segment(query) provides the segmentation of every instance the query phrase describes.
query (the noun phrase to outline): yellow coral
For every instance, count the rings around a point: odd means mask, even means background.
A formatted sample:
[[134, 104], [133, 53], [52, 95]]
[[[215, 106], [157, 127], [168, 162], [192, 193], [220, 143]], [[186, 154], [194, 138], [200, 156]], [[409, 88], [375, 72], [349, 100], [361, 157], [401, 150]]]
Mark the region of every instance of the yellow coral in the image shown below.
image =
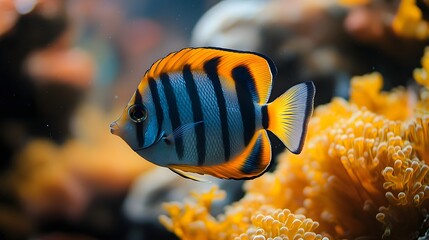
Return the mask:
[[256, 196], [248, 196], [239, 203], [228, 208], [225, 214], [217, 219], [210, 215], [210, 206], [213, 200], [217, 199], [224, 196], [224, 192], [220, 191], [216, 188], [212, 188], [208, 193], [192, 194], [194, 201], [183, 203], [169, 203], [164, 206], [171, 217], [160, 216], [161, 223], [178, 236], [183, 239], [225, 239], [248, 240], [283, 239], [298, 239], [313, 240], [328, 239], [319, 234], [312, 232], [318, 227], [318, 223], [299, 214], [293, 214], [288, 210], [275, 209], [260, 202], [261, 198]]
[[416, 81], [418, 83], [429, 89], [429, 47], [426, 47], [425, 50], [424, 55], [422, 58], [421, 63], [423, 68], [417, 69], [414, 70], [413, 74]]
[[[417, 5], [416, 0], [401, 0], [397, 10], [394, 14], [393, 19], [391, 22], [391, 27], [394, 33], [401, 37], [406, 38], [421, 40], [427, 40], [429, 37], [429, 23], [423, 18], [423, 14], [421, 10]], [[357, 6], [375, 4], [373, 5], [378, 5], [381, 3], [375, 3], [378, 1], [362, 0], [338, 0], [339, 4], [343, 6], [349, 7], [353, 7]], [[390, 19], [389, 14], [382, 13], [386, 15], [386, 20]]]
[[429, 141], [429, 116], [425, 115], [425, 116], [418, 117], [409, 122], [405, 127], [407, 130], [405, 133], [407, 138], [410, 142], [417, 157], [423, 161], [427, 164], [429, 164], [429, 149], [428, 145]]
[[422, 13], [420, 9], [416, 6], [416, 0], [401, 0], [396, 14], [393, 20], [392, 25], [394, 32], [400, 36], [408, 38], [415, 38], [421, 40], [426, 40], [429, 36], [429, 27], [428, 22], [424, 21], [422, 17]]
[[422, 68], [415, 69], [413, 73], [415, 79], [417, 83], [421, 85], [425, 88], [421, 92], [419, 96], [420, 98], [415, 107], [416, 111], [416, 113], [424, 115], [428, 115], [429, 103], [429, 75], [428, 77], [429, 71], [429, 47], [426, 47], [424, 54], [421, 60]]
[[220, 229], [221, 227], [217, 222], [215, 218], [210, 215], [210, 209], [212, 201], [223, 198], [225, 194], [223, 191], [219, 191], [215, 186], [209, 192], [200, 194], [192, 193], [194, 201], [187, 202], [183, 204], [174, 202], [164, 204], [164, 207], [171, 217], [169, 218], [165, 216], [160, 216], [161, 223], [169, 230], [175, 233], [179, 237], [183, 239], [217, 239], [221, 233]]
[[269, 239], [298, 239], [311, 240], [322, 239], [322, 235], [311, 232], [318, 227], [318, 223], [301, 215], [292, 214], [289, 210], [274, 209], [265, 207], [261, 209], [261, 213], [256, 214], [251, 217], [252, 226], [248, 228], [247, 232], [242, 234], [236, 238], [237, 240], [258, 239], [262, 240]]
[[[380, 92], [383, 85], [383, 79], [380, 73], [373, 73], [361, 76], [353, 77], [351, 81], [350, 102], [355, 104], [360, 107], [364, 107], [369, 110], [393, 120], [404, 120], [409, 118], [413, 113], [413, 109], [409, 108], [411, 98], [407, 92], [402, 89], [396, 89], [389, 93], [384, 92]], [[392, 109], [385, 106], [395, 106], [396, 111], [392, 111]]]

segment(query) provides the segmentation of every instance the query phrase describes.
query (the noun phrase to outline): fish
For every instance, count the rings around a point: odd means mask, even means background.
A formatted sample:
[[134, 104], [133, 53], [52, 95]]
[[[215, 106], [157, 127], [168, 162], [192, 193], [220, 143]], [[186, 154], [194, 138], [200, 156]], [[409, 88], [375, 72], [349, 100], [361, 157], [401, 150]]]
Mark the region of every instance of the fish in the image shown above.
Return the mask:
[[267, 171], [272, 159], [272, 150], [268, 131], [274, 134], [292, 154], [299, 154], [302, 150], [309, 120], [314, 108], [315, 87], [313, 82], [303, 82], [293, 86], [273, 101], [268, 103], [277, 69], [273, 61], [262, 54], [223, 48], [202, 47], [200, 48], [186, 48], [172, 53], [157, 61], [147, 70], [119, 119], [110, 124], [111, 133], [120, 137], [137, 153], [143, 158], [157, 165], [168, 168], [181, 176], [195, 180], [200, 180], [193, 175], [209, 175], [223, 179], [253, 179]]

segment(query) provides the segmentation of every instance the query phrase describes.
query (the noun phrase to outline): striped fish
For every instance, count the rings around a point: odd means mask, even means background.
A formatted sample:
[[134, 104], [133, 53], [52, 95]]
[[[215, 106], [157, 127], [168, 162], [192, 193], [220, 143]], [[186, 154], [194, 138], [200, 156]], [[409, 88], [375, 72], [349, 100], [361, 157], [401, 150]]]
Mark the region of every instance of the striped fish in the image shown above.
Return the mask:
[[193, 178], [187, 172], [206, 174], [225, 179], [247, 179], [259, 176], [265, 172], [271, 161], [271, 145], [267, 134], [267, 130], [275, 134], [291, 152], [298, 154], [302, 149], [309, 117], [312, 113], [315, 88], [312, 82], [297, 84], [271, 103], [267, 103], [272, 87], [272, 80], [276, 73], [276, 68], [273, 62], [265, 56], [255, 53], [216, 48], [187, 48], [172, 53], [154, 63], [146, 73], [119, 120], [111, 124], [111, 132], [119, 136], [135, 151], [142, 157], [155, 164], [167, 167], [184, 177]]

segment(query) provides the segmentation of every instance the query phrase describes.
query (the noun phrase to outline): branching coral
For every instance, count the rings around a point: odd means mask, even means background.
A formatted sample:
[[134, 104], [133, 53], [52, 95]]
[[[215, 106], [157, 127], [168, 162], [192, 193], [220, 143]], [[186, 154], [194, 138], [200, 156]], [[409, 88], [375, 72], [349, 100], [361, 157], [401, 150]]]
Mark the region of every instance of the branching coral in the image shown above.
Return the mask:
[[[425, 14], [416, 2], [420, 0], [409, 0], [391, 1], [357, 0], [338, 0], [340, 5], [348, 7], [352, 7], [364, 5], [377, 6], [384, 4], [387, 6], [392, 5], [398, 3], [396, 11], [389, 10], [393, 7], [387, 7], [384, 12], [381, 13], [385, 22], [391, 26], [391, 28], [395, 34], [403, 38], [406, 38], [420, 40], [427, 40], [429, 37], [429, 22], [424, 17]], [[427, 5], [427, 4], [426, 1], [419, 1], [422, 3], [420, 5]], [[427, 9], [427, 6], [422, 9]]]
[[224, 192], [220, 191], [216, 188], [212, 188], [209, 192], [200, 194], [192, 193], [194, 201], [188, 202], [184, 204], [176, 203], [171, 203], [165, 204], [165, 208], [171, 217], [161, 216], [160, 220], [169, 230], [174, 232], [183, 239], [215, 239], [258, 240], [273, 239], [277, 240], [286, 239], [295, 239], [316, 240], [324, 238], [320, 235], [313, 232], [318, 226], [318, 223], [302, 215], [297, 214], [293, 214], [288, 210], [275, 209], [268, 205], [263, 205], [260, 197], [254, 196], [248, 196], [239, 203], [228, 208], [225, 214], [216, 218], [210, 215], [210, 206], [212, 201], [224, 197]]
[[417, 5], [415, 0], [401, 0], [396, 14], [392, 23], [392, 27], [395, 33], [401, 36], [408, 38], [413, 38], [417, 39], [422, 40], [428, 39], [429, 35], [429, 23], [423, 19], [423, 14]]
[[[428, 216], [427, 209], [429, 205], [429, 106], [427, 102], [428, 90], [424, 87], [418, 95], [402, 88], [387, 92], [380, 92], [383, 82], [381, 75], [376, 73], [352, 79], [349, 101], [338, 98], [333, 99], [331, 103], [317, 108], [309, 124], [306, 143], [300, 156], [286, 153], [279, 156], [277, 169], [245, 184], [246, 193], [243, 199], [228, 207], [223, 215], [216, 218], [210, 215], [210, 204], [206, 201], [191, 205], [188, 203], [184, 205], [176, 203], [166, 208], [170, 217], [162, 216], [162, 221], [168, 228], [184, 239], [190, 239], [196, 236], [206, 236], [200, 239], [259, 239], [281, 237], [282, 221], [279, 213], [290, 216], [302, 226], [313, 226], [308, 228], [302, 227], [301, 237], [344, 239], [364, 238], [413, 239], [423, 235], [427, 230], [423, 224]], [[424, 63], [421, 72], [429, 70]]]
[[417, 83], [418, 83], [424, 86], [428, 89], [429, 89], [429, 47], [426, 47], [424, 55], [421, 61], [423, 68], [417, 69], [414, 70], [414, 77]]
[[[380, 73], [373, 73], [361, 76], [353, 77], [351, 81], [350, 102], [355, 104], [359, 107], [363, 107], [372, 112], [382, 115], [387, 118], [393, 120], [404, 120], [409, 118], [413, 113], [413, 109], [408, 107], [410, 95], [401, 88], [395, 89], [388, 93], [380, 91], [383, 85], [383, 79]], [[392, 109], [385, 106], [394, 106], [402, 111], [392, 111]]]

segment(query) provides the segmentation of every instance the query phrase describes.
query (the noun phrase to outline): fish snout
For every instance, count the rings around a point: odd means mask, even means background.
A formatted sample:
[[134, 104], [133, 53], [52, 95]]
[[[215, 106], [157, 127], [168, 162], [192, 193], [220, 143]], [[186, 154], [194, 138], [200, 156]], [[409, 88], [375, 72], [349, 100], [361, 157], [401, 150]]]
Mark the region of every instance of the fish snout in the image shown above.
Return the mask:
[[119, 131], [119, 127], [117, 123], [115, 122], [117, 121], [113, 122], [110, 124], [110, 130], [112, 134], [117, 135], [118, 131]]

